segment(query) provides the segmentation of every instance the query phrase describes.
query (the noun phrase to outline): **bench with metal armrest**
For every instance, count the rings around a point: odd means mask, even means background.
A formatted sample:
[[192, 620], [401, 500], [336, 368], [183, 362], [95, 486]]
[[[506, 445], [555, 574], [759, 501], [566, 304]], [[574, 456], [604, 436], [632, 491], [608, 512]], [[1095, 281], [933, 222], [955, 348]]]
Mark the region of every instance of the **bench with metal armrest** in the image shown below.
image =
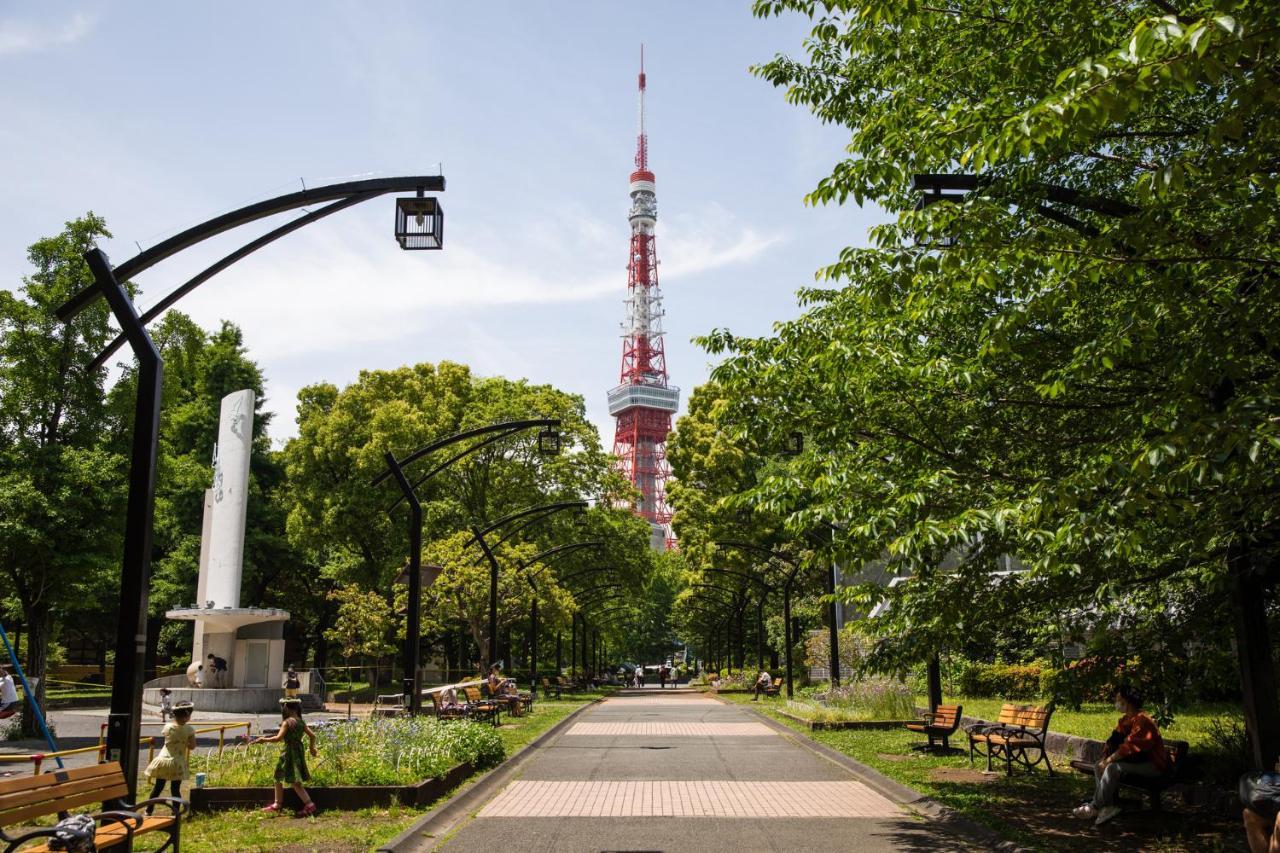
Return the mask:
[[923, 720], [906, 723], [905, 727], [910, 731], [925, 735], [928, 739], [927, 745], [923, 744], [913, 748], [922, 749], [933, 749], [939, 740], [944, 750], [949, 749], [949, 737], [955, 733], [959, 726], [963, 707], [959, 705], [939, 705], [934, 712], [925, 712]]
[[[121, 766], [117, 761], [96, 765], [0, 781], [0, 826], [28, 825], [34, 819], [51, 816], [65, 817], [71, 810], [92, 804], [120, 802], [130, 794]], [[94, 845], [101, 850], [123, 845], [129, 851], [136, 836], [153, 832], [164, 832], [168, 837], [158, 851], [179, 849], [181, 819], [189, 812], [189, 803], [183, 798], [159, 797], [134, 804], [123, 804], [122, 808], [91, 814], [95, 824]], [[24, 846], [43, 838], [53, 840], [56, 831], [52, 826], [11, 836], [0, 829], [0, 840], [7, 844], [5, 853], [20, 849], [25, 853], [40, 853], [50, 850], [47, 842], [36, 846]], [[158, 805], [168, 809], [168, 815], [150, 815], [142, 813], [145, 808]]]
[[1004, 703], [996, 722], [977, 723], [967, 727], [970, 764], [976, 754], [986, 755], [987, 770], [991, 772], [993, 760], [1004, 760], [1007, 775], [1011, 775], [1015, 762], [1030, 770], [1043, 761], [1050, 775], [1054, 773], [1045, 744], [1049, 721], [1053, 712], [1052, 704], [1045, 707]]
[[467, 686], [463, 688], [466, 701], [466, 706], [469, 717], [473, 719], [486, 719], [496, 726], [500, 725], [500, 713], [502, 709], [502, 703], [483, 698], [478, 686]]
[[[1165, 773], [1157, 777], [1131, 776], [1122, 779], [1121, 784], [1142, 790], [1147, 794], [1153, 811], [1161, 811], [1161, 793], [1180, 781], [1184, 773], [1189, 752], [1189, 743], [1185, 741], [1164, 741], [1165, 747], [1169, 757], [1169, 766]], [[1095, 770], [1095, 763], [1079, 759], [1070, 762], [1074, 770], [1093, 777]]]

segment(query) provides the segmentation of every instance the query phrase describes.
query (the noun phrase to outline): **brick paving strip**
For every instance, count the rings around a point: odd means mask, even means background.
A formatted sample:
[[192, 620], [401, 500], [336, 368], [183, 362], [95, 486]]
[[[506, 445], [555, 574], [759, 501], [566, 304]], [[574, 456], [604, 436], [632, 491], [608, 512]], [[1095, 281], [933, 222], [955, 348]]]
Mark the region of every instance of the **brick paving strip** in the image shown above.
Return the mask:
[[539, 781], [517, 780], [479, 812], [478, 817], [726, 817], [755, 818], [891, 818], [901, 816], [901, 810], [889, 800], [857, 781], [760, 781], [752, 782], [717, 780], [699, 781]]
[[778, 737], [771, 729], [762, 723], [751, 722], [741, 723], [666, 722], [583, 722], [573, 725], [564, 736], [644, 736], [667, 737]]

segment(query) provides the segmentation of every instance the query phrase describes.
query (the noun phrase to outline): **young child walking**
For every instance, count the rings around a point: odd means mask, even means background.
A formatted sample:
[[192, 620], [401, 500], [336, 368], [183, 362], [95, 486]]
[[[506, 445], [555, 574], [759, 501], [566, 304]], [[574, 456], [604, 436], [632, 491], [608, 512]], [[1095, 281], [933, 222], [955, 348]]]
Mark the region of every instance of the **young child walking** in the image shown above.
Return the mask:
[[281, 725], [274, 736], [256, 738], [253, 743], [270, 743], [283, 742], [284, 746], [275, 770], [274, 801], [262, 809], [263, 812], [278, 813], [283, 805], [284, 783], [289, 783], [303, 804], [303, 808], [295, 814], [298, 818], [315, 814], [316, 808], [302, 784], [310, 779], [306, 763], [306, 755], [303, 745], [303, 736], [310, 739], [310, 753], [313, 758], [317, 755], [315, 733], [303, 722], [301, 700], [294, 698], [281, 699]]
[[[188, 724], [193, 712], [193, 704], [188, 701], [178, 701], [172, 708], [172, 720], [165, 725], [162, 731], [164, 742], [162, 749], [152, 760], [146, 768], [146, 775], [154, 784], [150, 797], [154, 799], [160, 796], [166, 781], [170, 783], [171, 797], [179, 798], [182, 781], [191, 777], [189, 756], [196, 746], [194, 727]], [[148, 807], [149, 814], [153, 807]]]

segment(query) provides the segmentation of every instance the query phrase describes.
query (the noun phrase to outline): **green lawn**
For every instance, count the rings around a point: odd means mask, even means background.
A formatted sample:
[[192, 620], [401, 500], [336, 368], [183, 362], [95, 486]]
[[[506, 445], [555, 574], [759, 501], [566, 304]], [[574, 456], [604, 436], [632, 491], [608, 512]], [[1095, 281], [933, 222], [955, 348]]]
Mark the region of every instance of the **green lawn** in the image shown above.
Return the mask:
[[[387, 841], [405, 829], [429, 807], [421, 809], [397, 807], [349, 812], [327, 812], [308, 819], [266, 815], [255, 811], [224, 812], [193, 816], [184, 825], [182, 836], [183, 850], [192, 853], [222, 853], [229, 850], [245, 853], [324, 851], [328, 853], [352, 853], [369, 850]], [[561, 700], [537, 700], [533, 712], [518, 718], [503, 714], [503, 724], [499, 730], [509, 758], [556, 723], [604, 691], [594, 691], [584, 694], [567, 695]], [[147, 839], [145, 835], [135, 845], [136, 850], [155, 850], [163, 839]], [[474, 777], [450, 792], [449, 797], [473, 783]]]
[[[1051, 778], [1043, 769], [1006, 776], [1001, 773], [986, 775], [983, 760], [970, 765], [966, 751], [942, 755], [915, 752], [910, 747], [923, 739], [904, 730], [876, 731], [843, 730], [814, 732], [776, 713], [785, 707], [785, 699], [769, 699], [752, 706], [797, 731], [844, 754], [1031, 849], [1054, 851], [1115, 851], [1148, 850], [1170, 853], [1243, 850], [1243, 834], [1233, 818], [1186, 809], [1157, 814], [1146, 810], [1128, 812], [1108, 826], [1098, 829], [1069, 817], [1069, 811], [1092, 791], [1091, 780], [1066, 768], [1065, 756], [1052, 756], [1056, 768], [1066, 769]], [[1103, 737], [1115, 722], [1115, 710], [1102, 707], [1067, 715], [1062, 729], [1084, 727], [1079, 733], [1090, 734], [1101, 724]], [[974, 709], [981, 716], [999, 710], [999, 700], [977, 700]], [[741, 704], [751, 703], [751, 696], [733, 695], [723, 698]], [[1178, 734], [1185, 738], [1195, 728], [1189, 725]], [[961, 734], [952, 744], [962, 746], [967, 743]], [[970, 700], [962, 700], [970, 714]]]

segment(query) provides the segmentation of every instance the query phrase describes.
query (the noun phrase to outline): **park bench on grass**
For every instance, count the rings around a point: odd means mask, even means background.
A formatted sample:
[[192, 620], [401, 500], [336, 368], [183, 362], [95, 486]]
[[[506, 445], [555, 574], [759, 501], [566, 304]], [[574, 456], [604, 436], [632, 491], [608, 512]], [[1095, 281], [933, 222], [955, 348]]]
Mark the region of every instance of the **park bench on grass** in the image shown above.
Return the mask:
[[478, 686], [467, 686], [463, 688], [467, 703], [466, 707], [468, 716], [477, 719], [487, 719], [495, 726], [500, 725], [500, 718], [501, 704], [497, 702], [483, 698]]
[[563, 689], [559, 682], [553, 684], [545, 677], [541, 679], [541, 684], [545, 697], [554, 694], [555, 698], [559, 699]]
[[1006, 775], [1011, 775], [1013, 764], [1018, 763], [1030, 770], [1043, 760], [1050, 776], [1054, 773], [1044, 743], [1054, 706], [1041, 707], [1004, 703], [995, 723], [977, 723], [966, 728], [969, 744], [969, 760], [972, 765], [975, 753], [986, 754], [987, 770], [992, 771], [992, 760], [1003, 758], [1006, 768]]
[[927, 744], [915, 745], [913, 749], [935, 749], [935, 741], [940, 740], [943, 750], [950, 750], [948, 738], [958, 730], [963, 706], [957, 705], [939, 705], [934, 712], [925, 712], [923, 720], [905, 723], [905, 727], [910, 731], [928, 736]]
[[[93, 804], [117, 801], [128, 796], [128, 788], [119, 762], [113, 762], [66, 770], [62, 770], [0, 781], [0, 827], [24, 826], [34, 819], [52, 816], [64, 818], [74, 809]], [[151, 832], [165, 832], [169, 837], [159, 850], [179, 850], [181, 818], [189, 811], [188, 801], [179, 798], [159, 797], [114, 810], [92, 814], [96, 826], [95, 844], [98, 849], [107, 849], [123, 845], [125, 850], [130, 850], [135, 836]], [[5, 853], [20, 849], [25, 853], [39, 853], [50, 850], [47, 844], [22, 846], [39, 838], [53, 839], [55, 832], [54, 827], [43, 827], [11, 836], [0, 828], [0, 840], [6, 843]], [[170, 809], [170, 815], [142, 815], [141, 810], [152, 805], [161, 805]]]
[[[1165, 745], [1170, 761], [1169, 769], [1161, 777], [1130, 777], [1123, 780], [1123, 785], [1143, 790], [1147, 793], [1152, 811], [1161, 811], [1161, 794], [1168, 788], [1181, 780], [1186, 767], [1186, 762], [1189, 751], [1189, 743], [1185, 741], [1165, 741]], [[1072, 768], [1091, 777], [1094, 776], [1095, 763], [1080, 759], [1071, 761]]]
[[763, 689], [765, 697], [779, 696], [785, 685], [785, 679], [776, 679]]
[[442, 691], [434, 691], [430, 693], [435, 714], [438, 721], [445, 721], [459, 719], [466, 719], [468, 715], [466, 706], [458, 703], [445, 703]]
[[396, 694], [380, 694], [375, 697], [375, 702], [371, 712], [371, 717], [395, 717], [404, 715], [406, 711], [405, 693]]
[[493, 693], [486, 682], [481, 689], [481, 694], [484, 699], [505, 706], [508, 713], [513, 717], [521, 716], [527, 694], [511, 693]]

